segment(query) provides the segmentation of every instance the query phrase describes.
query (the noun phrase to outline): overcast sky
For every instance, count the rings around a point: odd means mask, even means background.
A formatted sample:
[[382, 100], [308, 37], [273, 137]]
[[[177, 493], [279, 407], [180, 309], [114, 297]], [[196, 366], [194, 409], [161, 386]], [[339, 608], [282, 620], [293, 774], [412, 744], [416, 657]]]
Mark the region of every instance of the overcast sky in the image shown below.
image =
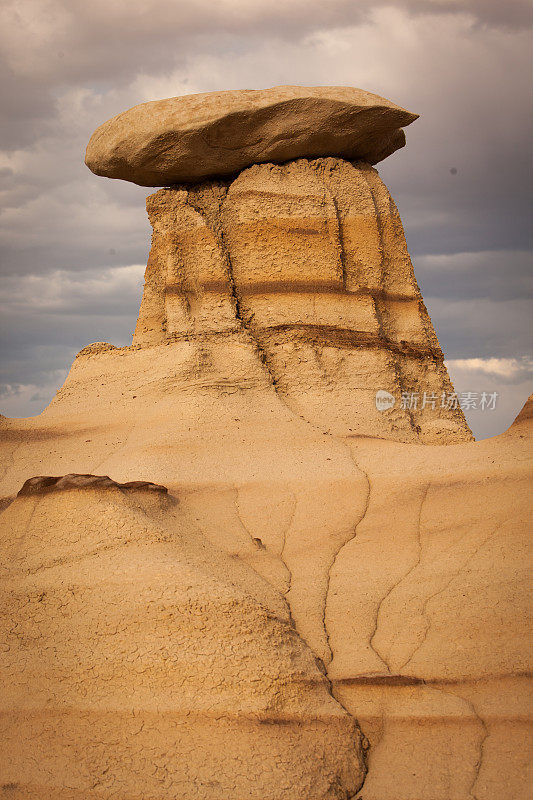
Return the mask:
[[497, 434], [508, 426], [532, 389], [532, 227], [531, 223], [532, 149], [533, 2], [522, 0], [241, 0], [3, 0], [0, 12], [1, 81], [0, 236], [2, 278], [2, 347], [0, 412], [13, 417], [39, 414], [63, 380], [77, 351], [94, 340], [128, 345], [135, 323], [151, 235], [144, 204], [148, 189], [93, 176], [84, 165], [84, 149], [93, 130], [106, 119], [140, 102], [188, 93], [235, 88], [263, 88], [281, 84], [357, 86], [384, 96], [421, 116], [407, 131], [407, 146], [379, 165], [379, 172], [399, 205], [415, 270], [458, 391], [498, 391], [496, 411], [473, 411], [467, 416], [477, 438]]

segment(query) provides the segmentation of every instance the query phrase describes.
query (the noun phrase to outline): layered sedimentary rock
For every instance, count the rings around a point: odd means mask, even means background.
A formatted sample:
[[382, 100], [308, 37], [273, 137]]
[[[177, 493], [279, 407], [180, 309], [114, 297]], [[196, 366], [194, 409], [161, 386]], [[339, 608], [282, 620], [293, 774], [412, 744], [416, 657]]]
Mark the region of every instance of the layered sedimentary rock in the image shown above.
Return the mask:
[[327, 668], [337, 697], [357, 718], [371, 744], [368, 774], [363, 793], [365, 800], [455, 798], [495, 800], [500, 797], [528, 798], [531, 775], [533, 696], [531, 689], [531, 651], [528, 645], [533, 603], [529, 574], [532, 556], [530, 526], [533, 510], [532, 493], [531, 423], [523, 424], [520, 417], [507, 433], [482, 443], [448, 448], [439, 458], [432, 448], [421, 452], [392, 445], [378, 451], [362, 442], [353, 444], [354, 458], [370, 477], [369, 505], [354, 537], [338, 557], [330, 576], [326, 621], [333, 658]]
[[[257, 352], [275, 389], [295, 412], [329, 432], [416, 441], [449, 443], [471, 438], [460, 407], [445, 400], [453, 392], [437, 339], [418, 288], [396, 206], [374, 168], [363, 162], [351, 164], [341, 159], [329, 158], [252, 166], [232, 181], [215, 181], [192, 187], [164, 189], [147, 199], [147, 208], [155, 232], [134, 344], [143, 346], [182, 340], [201, 342], [204, 352], [224, 347], [224, 340], [243, 334]], [[375, 404], [377, 390], [389, 392], [397, 401], [385, 414]], [[416, 407], [401, 400], [414, 394], [420, 395]]]
[[255, 163], [268, 162], [280, 163], [299, 158], [335, 155], [377, 163], [406, 144], [402, 128], [417, 119], [416, 115], [374, 94], [350, 87], [315, 87], [281, 86], [264, 90], [226, 91], [172, 98], [144, 103], [118, 115], [100, 126], [91, 137], [86, 154], [86, 165], [98, 175], [127, 180], [146, 186], [162, 186], [186, 181], [194, 182], [210, 176], [236, 173]]
[[532, 614], [525, 573], [532, 556], [526, 533], [531, 511], [531, 400], [506, 434], [475, 444], [454, 398], [436, 337], [415, 280], [396, 206], [370, 163], [330, 156], [251, 165], [235, 176], [161, 189], [146, 203], [154, 232], [137, 328], [130, 348], [97, 341], [80, 351], [61, 390], [43, 414], [30, 420], [0, 419], [1, 640], [0, 794], [36, 800], [172, 798], [204, 800], [349, 800], [526, 800], [529, 796], [528, 755], [531, 743], [530, 662], [525, 628]]

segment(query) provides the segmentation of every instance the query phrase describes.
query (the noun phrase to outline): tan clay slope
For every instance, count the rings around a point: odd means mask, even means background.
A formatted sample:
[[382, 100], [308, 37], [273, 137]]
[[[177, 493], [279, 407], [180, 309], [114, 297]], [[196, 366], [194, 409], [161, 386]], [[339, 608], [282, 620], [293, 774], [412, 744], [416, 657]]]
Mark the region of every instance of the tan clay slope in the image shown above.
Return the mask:
[[255, 163], [271, 162], [280, 163], [298, 158], [335, 155], [377, 163], [406, 144], [403, 128], [418, 117], [381, 97], [353, 87], [315, 87], [279, 86], [270, 89], [213, 92], [154, 101], [135, 106], [101, 125], [92, 136], [87, 149], [85, 163], [97, 175], [128, 180], [144, 186], [163, 186], [185, 181], [193, 182], [214, 176], [236, 173]]
[[295, 633], [284, 598], [240, 560], [211, 545], [177, 501], [152, 487], [126, 487], [85, 476], [72, 476], [55, 485], [38, 485], [17, 498], [1, 516], [2, 612], [2, 697], [0, 782], [10, 797], [44, 800], [104, 798], [206, 798], [220, 800], [292, 800], [296, 797], [341, 800], [355, 795], [364, 776], [362, 739], [354, 721], [335, 701], [311, 651]]
[[295, 479], [351, 473], [353, 465], [343, 454], [344, 448], [290, 411], [277, 395], [248, 337], [241, 335], [225, 340], [223, 347], [208, 349], [194, 340], [155, 347], [115, 349], [78, 356], [64, 387], [44, 414], [29, 420], [1, 420], [2, 475], [0, 482], [2, 497], [14, 496], [29, 475], [62, 475], [71, 472], [109, 474], [119, 481], [142, 479], [159, 483], [202, 484], [246, 484], [254, 474], [258, 481], [282, 481]]
[[[362, 795], [367, 800], [494, 800], [529, 797], [528, 761], [531, 750], [531, 594], [528, 578], [532, 560], [530, 534], [533, 451], [528, 406], [508, 432], [494, 439], [444, 448], [364, 440], [337, 440], [326, 436], [292, 479], [284, 472], [281, 481], [258, 480], [259, 462], [249, 464], [253, 478], [247, 483], [187, 486], [180, 490], [181, 503], [211, 540], [251, 564], [287, 597], [298, 632], [327, 665], [335, 694], [360, 723], [371, 744], [368, 773]], [[250, 537], [259, 538], [273, 561], [260, 560], [250, 549]], [[279, 465], [296, 455], [287, 442], [280, 455]]]
[[[249, 562], [287, 596], [298, 632], [327, 665], [335, 695], [358, 720], [370, 742], [369, 771], [361, 794], [367, 800], [496, 800], [529, 798], [532, 708], [530, 638], [532, 607], [529, 574], [532, 560], [530, 534], [533, 458], [532, 433], [524, 410], [511, 430], [493, 440], [444, 448], [349, 439], [334, 454], [330, 436], [317, 449], [313, 460], [302, 466], [298, 480], [267, 483], [186, 487], [181, 492], [182, 503], [210, 539]], [[250, 554], [249, 537], [260, 538], [268, 553], [279, 560], [279, 570]], [[316, 474], [316, 466], [332, 458], [337, 464], [337, 474]], [[288, 443], [281, 456], [291, 460]]]
[[370, 479], [366, 514], [330, 571], [325, 620], [332, 656], [328, 669], [336, 697], [357, 717], [371, 744], [368, 775], [364, 788], [364, 800], [435, 800], [499, 800], [503, 797], [524, 800], [530, 797], [533, 744], [533, 709], [531, 636], [533, 608], [530, 574], [533, 563], [531, 540], [533, 457], [533, 432], [523, 413], [507, 433], [483, 442], [441, 449], [359, 441], [351, 444], [354, 459]]
[[[253, 567], [277, 592], [286, 593], [299, 634], [327, 664], [335, 694], [360, 722], [371, 743], [364, 800], [472, 800], [500, 800], [508, 788], [516, 798], [528, 797], [528, 729], [531, 723], [526, 675], [530, 669], [523, 623], [530, 615], [524, 587], [524, 570], [530, 562], [524, 539], [530, 508], [524, 485], [531, 483], [531, 439], [523, 412], [515, 429], [492, 440], [443, 448], [321, 436], [303, 422], [275, 416], [277, 424], [267, 426], [268, 415], [275, 412], [255, 394], [247, 412], [238, 392], [226, 395], [227, 416], [214, 428], [209, 398], [195, 410], [205, 423], [178, 437], [144, 456], [160, 473], [181, 471], [185, 480], [172, 483], [183, 513], [216, 546]], [[117, 469], [127, 473], [128, 449], [117, 446], [114, 458]], [[228, 434], [224, 427], [232, 414], [242, 414], [240, 433]]]

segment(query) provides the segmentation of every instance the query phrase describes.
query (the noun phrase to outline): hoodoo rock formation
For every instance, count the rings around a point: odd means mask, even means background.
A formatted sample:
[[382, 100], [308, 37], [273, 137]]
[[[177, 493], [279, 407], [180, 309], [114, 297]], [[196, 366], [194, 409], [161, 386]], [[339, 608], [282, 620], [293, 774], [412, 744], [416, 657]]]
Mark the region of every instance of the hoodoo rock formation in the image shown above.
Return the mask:
[[474, 444], [446, 371], [443, 356], [415, 279], [397, 208], [372, 165], [404, 143], [401, 129], [416, 117], [381, 98], [351, 89], [281, 87], [267, 91], [217, 93], [144, 104], [104, 124], [91, 138], [86, 161], [96, 173], [162, 187], [146, 201], [153, 235], [140, 312], [131, 347], [96, 342], [80, 351], [63, 387], [39, 418], [1, 420], [0, 615], [0, 797], [34, 800], [424, 800], [527, 800], [531, 727], [527, 568], [531, 558], [526, 526], [531, 513], [531, 400], [506, 434]]

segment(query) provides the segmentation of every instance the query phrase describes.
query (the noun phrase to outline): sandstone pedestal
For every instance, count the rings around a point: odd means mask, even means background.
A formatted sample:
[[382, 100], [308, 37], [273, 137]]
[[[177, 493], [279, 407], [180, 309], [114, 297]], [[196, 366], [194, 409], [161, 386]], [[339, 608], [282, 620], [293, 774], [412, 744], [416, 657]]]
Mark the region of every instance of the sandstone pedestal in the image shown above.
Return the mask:
[[[143, 346], [172, 342], [195, 343], [199, 355], [198, 378], [205, 380], [212, 364], [223, 359], [230, 341], [244, 341], [282, 400], [298, 415], [331, 433], [443, 444], [471, 439], [461, 409], [443, 406], [442, 398], [453, 392], [433, 327], [418, 289], [396, 206], [375, 170], [363, 161], [352, 164], [340, 159], [297, 160], [281, 166], [266, 164], [249, 168], [232, 181], [209, 182], [190, 188], [163, 189], [148, 198], [147, 208], [155, 232], [145, 279], [145, 290], [133, 343]], [[397, 403], [386, 414], [376, 409], [376, 392], [381, 389], [395, 396]], [[402, 407], [402, 396], [421, 393], [418, 408]]]
[[[31, 800], [253, 800], [527, 800], [531, 728], [528, 566], [532, 561], [526, 526], [531, 514], [531, 402], [505, 434], [476, 444], [456, 403], [438, 342], [416, 283], [397, 209], [370, 161], [342, 152], [290, 152], [286, 163], [244, 163], [240, 172], [161, 188], [146, 201], [154, 233], [139, 317], [131, 347], [98, 342], [80, 351], [61, 390], [39, 418], [0, 420], [2, 464], [0, 534], [1, 645], [0, 796]], [[129, 180], [138, 178], [139, 142], [127, 139]], [[106, 151], [113, 166], [123, 129], [113, 120], [103, 128], [119, 138]], [[402, 111], [387, 110], [386, 118], [397, 131]], [[263, 111], [241, 97], [250, 119]], [[181, 147], [184, 131], [173, 121], [172, 134]], [[422, 401], [414, 409], [404, 399], [413, 393]], [[146, 115], [142, 136], [155, 133]], [[239, 157], [252, 158], [243, 142]], [[373, 144], [383, 147], [381, 127]], [[209, 102], [204, 116], [214, 124]], [[388, 401], [375, 405], [379, 390]]]

